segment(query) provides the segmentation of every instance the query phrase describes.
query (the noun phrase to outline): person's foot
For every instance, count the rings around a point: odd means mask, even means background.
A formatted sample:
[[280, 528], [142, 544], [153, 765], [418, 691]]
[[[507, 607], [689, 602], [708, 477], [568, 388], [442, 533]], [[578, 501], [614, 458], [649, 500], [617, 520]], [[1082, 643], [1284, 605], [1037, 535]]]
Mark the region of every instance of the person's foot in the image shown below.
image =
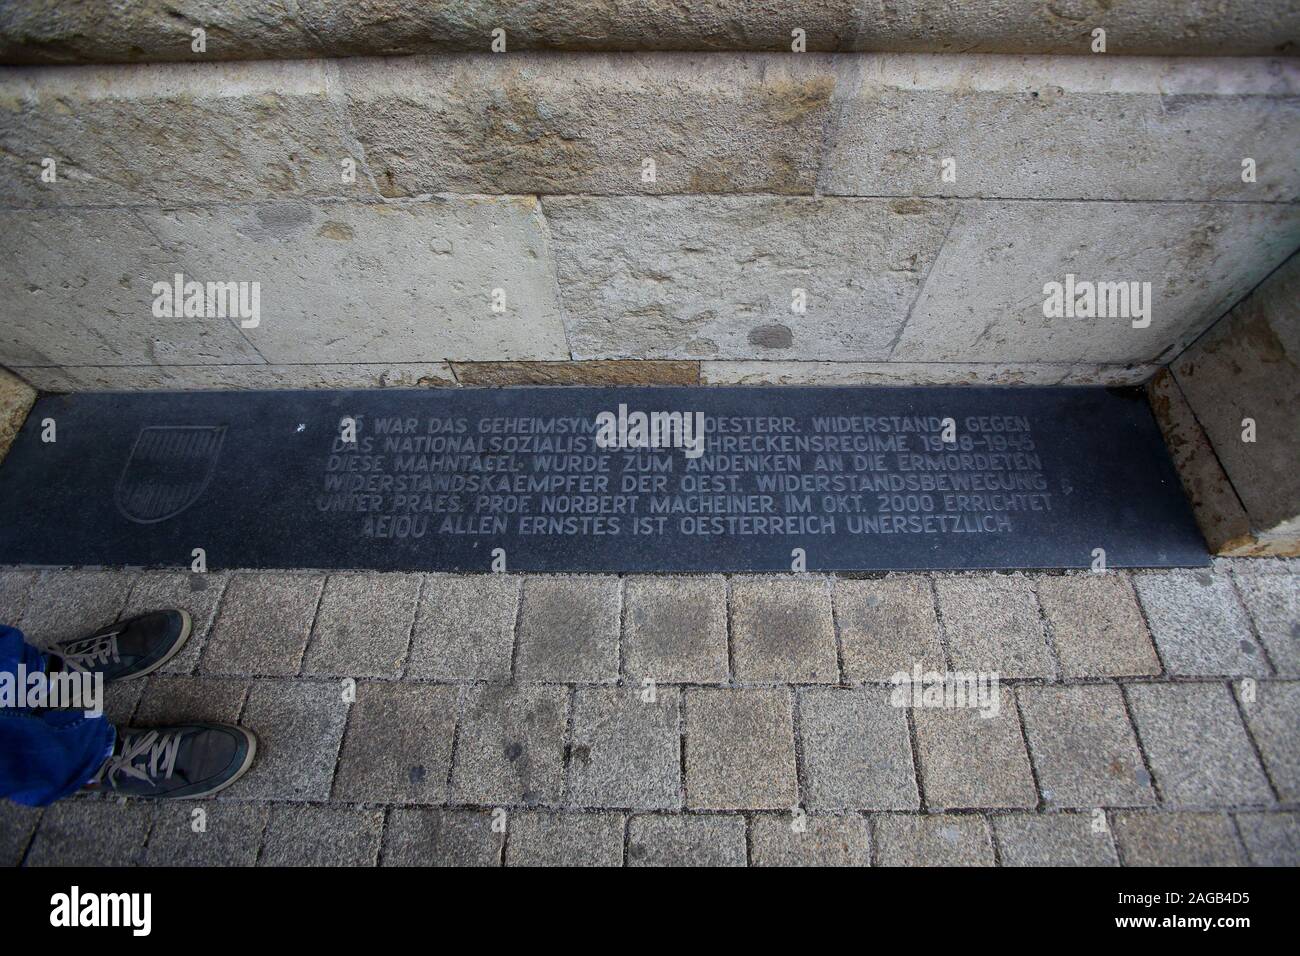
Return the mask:
[[209, 796], [229, 786], [245, 773], [252, 764], [257, 748], [257, 738], [245, 728], [222, 724], [195, 723], [152, 729], [118, 728], [114, 751], [87, 786], [91, 790], [141, 797], [168, 798], [193, 798]]
[[61, 642], [49, 649], [50, 671], [61, 670], [79, 672], [102, 673], [106, 682], [141, 677], [154, 671], [176, 655], [190, 635], [192, 627], [190, 615], [185, 610], [169, 609], [144, 614], [106, 626], [90, 636]]

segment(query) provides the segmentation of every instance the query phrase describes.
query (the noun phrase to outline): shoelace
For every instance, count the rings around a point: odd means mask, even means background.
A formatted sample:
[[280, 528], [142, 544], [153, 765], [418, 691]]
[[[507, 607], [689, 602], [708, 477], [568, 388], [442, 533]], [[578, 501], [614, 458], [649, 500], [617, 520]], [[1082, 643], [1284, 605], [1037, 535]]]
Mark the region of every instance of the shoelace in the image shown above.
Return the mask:
[[111, 661], [117, 663], [120, 659], [117, 639], [119, 632], [115, 631], [73, 641], [56, 650], [66, 667], [73, 671], [86, 672], [96, 670]]
[[[94, 779], [94, 783], [105, 783], [116, 788], [115, 775], [119, 773], [149, 784], [156, 778], [170, 779], [174, 771], [178, 750], [184, 736], [183, 732], [170, 732], [161, 734], [156, 730], [124, 738], [120, 753], [110, 757], [100, 769]], [[147, 755], [147, 762], [140, 766], [136, 766], [136, 760]]]

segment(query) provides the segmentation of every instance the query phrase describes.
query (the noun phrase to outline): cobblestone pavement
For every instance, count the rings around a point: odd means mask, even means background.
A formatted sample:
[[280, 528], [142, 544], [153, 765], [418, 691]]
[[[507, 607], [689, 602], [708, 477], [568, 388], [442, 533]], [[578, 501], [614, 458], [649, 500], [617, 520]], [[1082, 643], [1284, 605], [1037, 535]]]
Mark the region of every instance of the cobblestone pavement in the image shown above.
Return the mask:
[[[239, 721], [260, 735], [259, 760], [246, 778], [211, 802], [154, 803], [96, 796], [73, 798], [40, 812], [0, 801], [0, 864], [88, 864], [876, 864], [1298, 864], [1300, 856], [1300, 561], [1218, 561], [1212, 569], [1095, 574], [909, 574], [885, 576], [554, 576], [272, 572], [0, 571], [0, 614], [40, 645], [143, 609], [178, 605], [192, 611], [196, 629], [188, 648], [155, 676], [110, 687], [109, 716], [141, 726], [181, 719]], [[999, 672], [996, 717], [971, 708], [893, 707], [891, 676], [920, 668]], [[195, 832], [196, 809], [206, 814], [206, 831]]]

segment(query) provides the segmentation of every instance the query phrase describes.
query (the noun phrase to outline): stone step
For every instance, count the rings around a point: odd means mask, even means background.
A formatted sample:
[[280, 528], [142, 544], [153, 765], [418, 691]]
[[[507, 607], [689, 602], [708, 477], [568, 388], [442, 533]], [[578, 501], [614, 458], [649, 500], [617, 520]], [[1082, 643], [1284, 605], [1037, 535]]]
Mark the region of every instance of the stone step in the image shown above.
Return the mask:
[[[494, 29], [504, 31], [506, 51], [533, 49], [625, 51], [644, 50], [790, 50], [793, 30], [803, 31], [808, 51], [972, 52], [1091, 54], [1095, 29], [1105, 30], [1106, 55], [1294, 55], [1300, 40], [1300, 6], [1290, 0], [1225, 3], [1214, 0], [1126, 0], [1114, 3], [1073, 0], [1045, 5], [1038, 0], [988, 0], [977, 4], [947, 0], [694, 0], [689, 4], [657, 0], [634, 4], [594, 4], [587, 0], [533, 0], [529, 2], [429, 4], [420, 0], [384, 0], [363, 4], [338, 0], [307, 0], [291, 4], [269, 4], [252, 0], [154, 0], [117, 4], [85, 0], [52, 4], [44, 0], [12, 0], [0, 10], [0, 62], [29, 64], [295, 58], [491, 50]], [[194, 52], [193, 30], [205, 30], [204, 52]]]

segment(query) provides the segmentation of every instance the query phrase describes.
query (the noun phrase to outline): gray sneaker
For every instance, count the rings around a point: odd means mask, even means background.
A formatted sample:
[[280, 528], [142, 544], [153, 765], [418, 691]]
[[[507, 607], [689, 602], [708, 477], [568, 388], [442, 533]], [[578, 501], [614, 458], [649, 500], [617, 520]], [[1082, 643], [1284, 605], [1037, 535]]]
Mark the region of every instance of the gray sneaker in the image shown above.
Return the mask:
[[156, 670], [177, 654], [190, 635], [192, 628], [191, 617], [185, 610], [170, 609], [146, 613], [105, 627], [87, 637], [73, 639], [53, 645], [49, 650], [49, 670], [102, 673], [106, 682], [142, 677]]
[[245, 728], [222, 724], [195, 723], [152, 729], [118, 729], [114, 751], [87, 786], [89, 790], [141, 797], [168, 798], [192, 798], [209, 796], [227, 787], [244, 774], [252, 764], [257, 748], [256, 737]]

